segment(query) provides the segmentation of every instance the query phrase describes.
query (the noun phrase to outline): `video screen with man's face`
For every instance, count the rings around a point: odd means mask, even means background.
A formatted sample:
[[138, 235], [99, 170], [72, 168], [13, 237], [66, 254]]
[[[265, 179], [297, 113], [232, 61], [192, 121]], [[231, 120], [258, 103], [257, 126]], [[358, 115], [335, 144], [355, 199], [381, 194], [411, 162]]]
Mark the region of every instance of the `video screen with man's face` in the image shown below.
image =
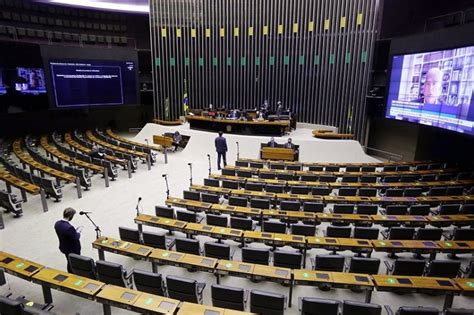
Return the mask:
[[474, 135], [474, 46], [452, 49], [393, 56], [386, 113], [387, 118], [402, 120], [438, 127], [468, 134]]

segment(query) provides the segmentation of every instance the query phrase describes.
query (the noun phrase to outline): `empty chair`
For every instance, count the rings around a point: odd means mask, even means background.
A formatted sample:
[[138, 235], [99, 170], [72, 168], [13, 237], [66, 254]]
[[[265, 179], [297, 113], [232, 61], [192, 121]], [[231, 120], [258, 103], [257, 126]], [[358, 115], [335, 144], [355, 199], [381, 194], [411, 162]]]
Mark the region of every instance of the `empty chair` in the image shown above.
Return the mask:
[[286, 165], [286, 169], [288, 170], [297, 171], [301, 171], [301, 165]]
[[459, 204], [441, 204], [439, 208], [439, 215], [452, 215], [459, 214], [461, 205]]
[[258, 168], [260, 169], [264, 167], [264, 164], [260, 162], [250, 162], [249, 165], [249, 167], [254, 168]]
[[213, 306], [218, 307], [243, 311], [245, 310], [246, 296], [244, 289], [240, 288], [231, 287], [217, 284], [213, 284], [211, 287], [211, 294]]
[[459, 261], [441, 260], [432, 260], [428, 265], [424, 276], [433, 277], [456, 278], [460, 272], [461, 263]]
[[156, 206], [155, 207], [155, 212], [156, 216], [170, 218], [175, 218], [175, 211], [172, 207]]
[[396, 168], [397, 172], [411, 171], [410, 170], [410, 169], [409, 165], [400, 165], [402, 166], [397, 166]]
[[406, 205], [402, 205], [396, 204], [398, 205], [387, 205], [385, 211], [387, 215], [407, 215], [408, 210], [408, 206]]
[[139, 229], [134, 229], [123, 227], [119, 227], [119, 235], [121, 240], [130, 242], [135, 243], [140, 243], [140, 234], [138, 230]]
[[332, 190], [330, 187], [312, 187], [311, 194], [313, 195], [317, 195], [326, 196], [331, 194]]
[[338, 195], [341, 196], [356, 196], [357, 192], [357, 188], [350, 188], [344, 187], [346, 188], [340, 188], [338, 191]]
[[76, 254], [72, 253], [68, 255], [69, 265], [72, 273], [81, 276], [92, 279], [96, 279], [96, 268], [95, 263], [93, 259], [89, 257], [83, 256]]
[[319, 172], [323, 171], [323, 167], [321, 166], [309, 166], [309, 171], [318, 172]]
[[235, 217], [231, 216], [230, 224], [232, 228], [244, 230], [253, 230], [254, 228], [253, 220], [249, 218], [245, 218]]
[[425, 174], [420, 177], [420, 181], [423, 182], [431, 182], [436, 180], [436, 175], [432, 174]]
[[403, 196], [406, 197], [417, 197], [421, 196], [423, 191], [422, 188], [405, 188]]
[[350, 226], [349, 227], [339, 226], [335, 226], [329, 225], [326, 230], [326, 237], [346, 238], [350, 238], [351, 236], [351, 232], [352, 230]]
[[270, 250], [266, 249], [255, 248], [247, 247], [243, 247], [242, 250], [242, 260], [243, 262], [256, 264], [267, 265], [269, 264]]
[[389, 188], [391, 189], [387, 189], [385, 195], [387, 197], [402, 197], [404, 192], [404, 189], [394, 188]]
[[415, 228], [411, 227], [391, 227], [389, 230], [388, 235], [383, 235], [388, 237], [388, 239], [393, 240], [410, 240], [414, 238], [415, 230]]
[[216, 187], [220, 187], [220, 183], [219, 180], [215, 179], [211, 179], [205, 178], [204, 181], [204, 185], [207, 186]]
[[263, 185], [259, 183], [246, 183], [245, 188], [246, 190], [255, 191], [259, 191], [259, 192], [263, 191]]
[[418, 240], [431, 240], [433, 241], [440, 240], [442, 236], [443, 230], [439, 228], [419, 228], [417, 232], [416, 231], [415, 239]]
[[303, 224], [291, 224], [291, 233], [295, 235], [312, 236], [314, 236], [316, 231], [316, 229], [315, 225]]
[[446, 173], [442, 174], [438, 174], [437, 176], [437, 180], [442, 181], [447, 181], [451, 180], [454, 176], [454, 175], [449, 173]]
[[357, 225], [354, 229], [354, 238], [359, 239], [371, 239], [373, 240], [378, 239], [379, 233], [379, 229], [377, 228], [361, 227], [357, 227]]
[[429, 190], [428, 195], [431, 196], [445, 196], [446, 194], [447, 188], [445, 187], [433, 187]]
[[335, 204], [332, 210], [334, 212], [332, 213], [343, 214], [350, 214], [354, 213], [355, 205], [353, 204]]
[[135, 286], [136, 290], [137, 290], [157, 295], [164, 296], [164, 291], [162, 275], [157, 273], [136, 269], [134, 269], [132, 275], [133, 282]]
[[361, 170], [359, 166], [346, 166], [345, 171], [348, 172], [360, 172]]
[[270, 172], [264, 172], [260, 171], [258, 175], [259, 178], [266, 179], [276, 179], [276, 173]]
[[460, 309], [448, 308], [450, 309], [446, 309], [444, 315], [474, 315], [474, 309]]
[[392, 183], [399, 182], [400, 178], [399, 176], [387, 176], [383, 177], [382, 181], [385, 183]]
[[202, 294], [206, 284], [198, 282], [195, 280], [174, 276], [166, 276], [166, 283], [168, 295], [171, 298], [183, 301], [194, 303], [202, 303]]
[[299, 201], [281, 201], [280, 204], [280, 210], [298, 211], [300, 209], [300, 205], [301, 206]]
[[285, 169], [285, 165], [280, 163], [270, 163], [269, 168], [272, 169], [276, 169], [283, 170]]
[[361, 168], [361, 172], [374, 172], [376, 171], [376, 167], [374, 166], [362, 166]]
[[358, 204], [357, 207], [357, 214], [368, 215], [376, 215], [378, 211], [378, 207], [377, 205], [369, 204]]
[[430, 211], [430, 205], [426, 204], [415, 204], [417, 205], [412, 205], [410, 206], [408, 214], [410, 215], [414, 215], [421, 216], [429, 215]]
[[197, 223], [198, 221], [198, 217], [196, 213], [188, 211], [177, 210], [176, 213], [178, 221], [179, 220], [188, 222]]
[[309, 194], [310, 190], [310, 188], [306, 186], [292, 186], [291, 189], [291, 194], [302, 194], [304, 195]]
[[422, 276], [425, 268], [425, 261], [421, 259], [396, 259], [392, 266], [388, 261], [384, 261], [387, 267], [387, 272], [393, 275], [417, 276]]
[[284, 313], [286, 302], [286, 298], [284, 295], [273, 293], [257, 290], [252, 290], [250, 294], [250, 311], [254, 313], [262, 314], [283, 315]]
[[270, 201], [266, 199], [251, 199], [250, 202], [250, 207], [254, 208], [265, 209], [269, 209], [270, 207]]
[[301, 175], [300, 180], [302, 181], [311, 182], [315, 182], [319, 180], [319, 177], [316, 175], [312, 175], [304, 174], [306, 175]]
[[203, 202], [211, 203], [215, 204], [219, 204], [220, 203], [219, 199], [219, 195], [215, 194], [207, 193], [202, 193], [201, 196]]
[[384, 166], [383, 167], [383, 172], [393, 172], [397, 171], [397, 166], [391, 165], [386, 165]]
[[247, 198], [242, 197], [238, 197], [230, 196], [228, 200], [228, 204], [232, 206], [238, 206], [247, 207]]
[[303, 211], [305, 212], [320, 213], [324, 211], [324, 204], [320, 202], [304, 202], [303, 205]]
[[330, 175], [322, 175], [321, 177], [320, 175], [319, 181], [322, 182], [332, 183], [336, 182], [337, 178], [336, 176]]
[[452, 235], [452, 239], [455, 240], [461, 240], [470, 241], [474, 241], [474, 228], [456, 228], [453, 233]]
[[281, 173], [277, 174], [277, 179], [280, 180], [286, 180], [288, 181], [293, 180], [295, 179], [293, 174], [289, 173], [291, 174], [285, 173]]
[[344, 256], [336, 255], [316, 255], [313, 263], [315, 271], [316, 270], [335, 272], [342, 272], [344, 269], [345, 258]]
[[359, 179], [357, 176], [352, 176], [346, 175], [344, 177], [343, 175], [341, 182], [346, 183], [356, 183], [360, 180]]
[[377, 196], [377, 189], [373, 188], [359, 188], [358, 190], [358, 194], [359, 196], [368, 197], [373, 197]]
[[300, 298], [300, 307], [301, 315], [338, 315], [339, 305], [339, 301], [330, 299], [324, 299], [308, 297], [303, 297], [305, 298]]
[[249, 166], [249, 162], [243, 161], [236, 161], [235, 164], [236, 166], [243, 167], [247, 167]]
[[177, 251], [196, 255], [200, 255], [201, 253], [200, 243], [199, 240], [191, 239], [180, 238], [176, 238], [175, 241], [176, 249]]
[[348, 272], [353, 273], [374, 274], [377, 274], [379, 269], [380, 263], [380, 259], [376, 258], [355, 257], [351, 257]]
[[267, 221], [263, 223], [263, 230], [264, 232], [279, 233], [286, 233], [286, 223], [276, 222]]
[[222, 259], [231, 260], [232, 258], [230, 247], [230, 245], [226, 244], [210, 242], [205, 242], [204, 244], [204, 248], [205, 256], [214, 258], [218, 259]]
[[191, 200], [200, 201], [201, 197], [201, 194], [199, 192], [191, 191], [185, 191], [187, 190], [183, 191], [183, 198], [186, 199]]
[[266, 192], [277, 193], [284, 193], [284, 188], [286, 187], [282, 185], [278, 185], [268, 184], [265, 186], [265, 190]]
[[167, 249], [167, 244], [166, 237], [157, 233], [153, 232], [145, 232], [145, 230], [142, 234], [143, 239], [143, 243], [144, 245], [156, 248]]
[[299, 269], [301, 268], [302, 260], [303, 255], [302, 254], [298, 252], [282, 251], [275, 251], [274, 254], [273, 258], [273, 262], [274, 266], [279, 267], [281, 267], [293, 269]]
[[401, 175], [400, 182], [407, 183], [411, 183], [415, 182], [418, 178], [418, 175], [403, 175], [402, 177]]
[[342, 315], [380, 315], [382, 311], [382, 307], [378, 304], [366, 303], [351, 301], [345, 301], [347, 300], [343, 301], [342, 311]]
[[228, 222], [228, 218], [227, 217], [223, 215], [207, 214], [206, 217], [206, 223], [209, 225], [225, 227], [227, 227]]
[[459, 214], [474, 214], [474, 204], [463, 204], [459, 212], [461, 213]]
[[[222, 186], [223, 188], [232, 189], [239, 189], [239, 187], [238, 182], [231, 181], [227, 180], [222, 180]], [[223, 170], [224, 172], [224, 169]]]
[[236, 171], [232, 169], [223, 168], [221, 172], [223, 176], [224, 175], [229, 176], [234, 176], [236, 175]]
[[121, 264], [114, 263], [101, 260], [96, 261], [96, 267], [98, 280], [106, 283], [126, 288], [129, 287], [129, 281], [131, 274], [126, 271]]
[[396, 313], [396, 315], [439, 315], [440, 313], [438, 309], [430, 307], [417, 307], [401, 306]]
[[364, 175], [360, 177], [360, 182], [363, 183], [376, 183], [377, 179], [377, 177], [372, 175]]
[[415, 170], [428, 170], [428, 164], [419, 164], [415, 166]]
[[339, 172], [340, 170], [339, 166], [326, 166], [325, 169], [326, 172]]

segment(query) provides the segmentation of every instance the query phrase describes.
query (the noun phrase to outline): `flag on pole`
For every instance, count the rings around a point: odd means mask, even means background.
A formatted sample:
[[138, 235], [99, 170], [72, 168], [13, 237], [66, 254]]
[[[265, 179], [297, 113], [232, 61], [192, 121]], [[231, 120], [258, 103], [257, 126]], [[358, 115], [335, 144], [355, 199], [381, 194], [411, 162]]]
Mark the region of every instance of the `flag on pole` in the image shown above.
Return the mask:
[[184, 81], [184, 85], [183, 102], [183, 111], [185, 116], [188, 115], [189, 109], [189, 104], [188, 106], [189, 101], [187, 92], [187, 88], [186, 79]]
[[170, 120], [170, 105], [169, 98], [166, 98], [165, 101], [164, 108], [164, 112], [165, 120], [168, 121]]

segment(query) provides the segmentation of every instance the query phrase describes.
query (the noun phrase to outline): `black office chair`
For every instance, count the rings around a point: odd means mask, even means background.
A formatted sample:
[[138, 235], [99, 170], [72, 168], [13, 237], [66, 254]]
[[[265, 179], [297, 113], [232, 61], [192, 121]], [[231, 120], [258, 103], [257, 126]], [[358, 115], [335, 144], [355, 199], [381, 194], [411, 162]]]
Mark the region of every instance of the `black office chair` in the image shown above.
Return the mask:
[[320, 172], [324, 170], [323, 166], [309, 166], [309, 171], [316, 172]]
[[137, 290], [157, 295], [164, 296], [164, 288], [162, 276], [161, 274], [151, 272], [137, 269], [134, 269], [132, 274], [133, 282], [135, 286], [136, 290]]
[[338, 214], [352, 214], [354, 213], [355, 205], [353, 204], [335, 204], [333, 207], [332, 212]]
[[310, 175], [304, 174], [306, 175], [301, 175], [300, 180], [302, 181], [311, 182], [315, 182], [319, 180], [319, 177], [316, 175]]
[[428, 170], [428, 164], [419, 164], [415, 166], [415, 170]]
[[460, 270], [461, 264], [459, 261], [439, 260], [433, 260], [428, 264], [425, 272], [425, 276], [432, 277], [455, 278], [460, 274]]
[[254, 208], [263, 209], [270, 209], [270, 201], [266, 199], [250, 199], [250, 207]]
[[395, 183], [400, 181], [400, 176], [385, 176], [382, 178], [382, 182], [387, 183]]
[[174, 276], [166, 276], [166, 283], [168, 295], [171, 298], [179, 300], [198, 304], [202, 303], [202, 294], [204, 289], [206, 285], [205, 283], [201, 283], [191, 279]]
[[381, 306], [376, 304], [366, 303], [351, 301], [344, 300], [343, 302], [342, 309], [342, 314], [340, 315], [380, 315], [382, 311], [382, 307]]
[[211, 285], [211, 294], [213, 306], [227, 309], [231, 309], [235, 310], [244, 311], [246, 302], [247, 295], [244, 289], [215, 284]]
[[420, 180], [422, 182], [431, 182], [436, 180], [436, 175], [432, 174], [424, 174], [426, 175], [421, 175]]
[[348, 269], [348, 272], [352, 273], [373, 274], [377, 274], [379, 269], [380, 263], [380, 259], [376, 258], [355, 257], [351, 257]]
[[156, 216], [170, 218], [174, 219], [175, 217], [175, 213], [174, 208], [170, 207], [159, 206], [155, 206], [155, 212]]
[[344, 256], [336, 255], [316, 255], [314, 261], [312, 258], [311, 260], [314, 270], [326, 271], [331, 272], [343, 272], [344, 268], [345, 261], [345, 257]]
[[286, 165], [286, 169], [292, 171], [301, 171], [302, 167], [301, 165]]
[[415, 232], [415, 228], [409, 227], [391, 227], [388, 232], [388, 234], [384, 232], [382, 232], [382, 236], [383, 235], [385, 239], [396, 240], [410, 240], [414, 238]]
[[140, 231], [139, 233], [138, 229], [133, 229], [125, 227], [119, 227], [119, 235], [121, 240], [125, 241], [139, 244], [140, 242]]
[[205, 178], [204, 181], [204, 185], [207, 186], [216, 187], [220, 187], [220, 183], [219, 180], [215, 179], [213, 179]]
[[352, 229], [350, 226], [346, 227], [342, 226], [338, 226], [328, 225], [326, 231], [326, 237], [345, 238], [350, 238], [351, 236]]
[[441, 239], [443, 232], [443, 230], [439, 228], [419, 228], [416, 233], [415, 238], [417, 240], [424, 240], [437, 241]]
[[263, 184], [257, 183], [246, 183], [245, 185], [245, 189], [251, 191], [255, 191], [259, 192], [263, 191]]
[[360, 182], [363, 183], [376, 183], [377, 181], [377, 177], [372, 175], [364, 175], [360, 177]]
[[248, 218], [243, 218], [231, 216], [230, 223], [231, 228], [239, 229], [244, 230], [248, 230], [250, 231], [254, 229], [254, 224], [252, 219]]
[[264, 232], [277, 233], [286, 233], [286, 223], [276, 222], [267, 221], [263, 223], [263, 230]]
[[360, 204], [358, 205], [357, 206], [357, 214], [362, 215], [376, 215], [378, 212], [378, 207], [377, 205], [369, 204]]
[[298, 194], [305, 195], [309, 194], [310, 190], [311, 190], [310, 187], [306, 186], [292, 186], [290, 190], [291, 194]]
[[339, 166], [335, 166], [329, 165], [325, 167], [325, 171], [328, 172], [338, 172], [340, 171], [340, 167]]
[[406, 205], [387, 205], [385, 210], [385, 214], [388, 215], [407, 215], [408, 210], [408, 206]]
[[270, 264], [269, 263], [270, 251], [267, 249], [263, 249], [247, 247], [243, 247], [242, 250], [242, 261], [248, 263], [266, 265]]
[[214, 258], [219, 259], [232, 260], [233, 252], [231, 252], [231, 250], [230, 245], [226, 244], [217, 243], [211, 242], [205, 242], [204, 245], [204, 250], [205, 256]]
[[393, 265], [388, 261], [384, 261], [387, 268], [387, 274], [397, 275], [412, 276], [422, 276], [424, 272], [425, 268], [425, 261], [418, 259], [396, 259]]
[[284, 170], [285, 169], [285, 165], [280, 163], [270, 163], [269, 168], [272, 169]]
[[211, 214], [207, 214], [206, 217], [206, 221], [207, 225], [219, 226], [223, 227], [227, 227], [228, 223], [228, 219], [227, 216], [221, 215]]
[[178, 220], [183, 221], [194, 223], [198, 223], [198, 216], [196, 213], [188, 211], [181, 210], [177, 210], [176, 212], [177, 218]]
[[238, 197], [230, 196], [228, 200], [228, 204], [232, 206], [236, 206], [247, 207], [247, 198], [243, 197]]
[[416, 204], [410, 206], [408, 214], [411, 215], [422, 216], [429, 215], [430, 213], [430, 205], [426, 204]]
[[154, 248], [167, 249], [167, 247], [171, 244], [168, 244], [165, 235], [161, 235], [157, 233], [151, 232], [145, 232], [145, 230], [142, 234], [143, 240], [143, 244], [147, 246], [154, 247]]
[[[223, 188], [232, 189], [239, 189], [239, 185], [238, 182], [236, 182], [228, 180], [222, 180], [222, 186]], [[232, 176], [236, 175], [235, 174], [234, 171]], [[224, 169], [223, 170], [224, 172]]]
[[49, 311], [53, 308], [53, 305], [48, 304], [44, 304], [34, 303], [33, 306], [28, 306], [30, 301], [23, 297], [19, 297], [15, 299], [12, 299], [7, 296], [0, 296], [0, 314], [9, 315], [26, 315], [30, 314], [39, 315], [52, 315], [56, 314]]
[[289, 173], [278, 173], [277, 175], [277, 179], [280, 180], [288, 181], [295, 180], [295, 176], [291, 173], [287, 174]]
[[286, 302], [286, 296], [279, 294], [273, 293], [257, 290], [252, 290], [250, 294], [250, 311], [254, 313], [265, 315], [283, 315], [285, 310]]
[[358, 191], [358, 196], [365, 197], [376, 197], [377, 195], [377, 189], [375, 188], [359, 188]]
[[187, 190], [183, 191], [183, 198], [188, 200], [192, 200], [199, 201], [201, 200], [201, 196], [200, 192], [192, 191], [185, 191]]
[[199, 240], [182, 238], [176, 238], [175, 241], [176, 249], [177, 251], [196, 255], [201, 255], [201, 249]]
[[324, 207], [325, 207], [324, 203], [318, 202], [304, 202], [303, 205], [303, 210], [304, 212], [321, 213], [324, 211]]
[[361, 172], [361, 168], [358, 166], [346, 166], [345, 169], [346, 172]]
[[359, 239], [369, 239], [374, 240], [378, 239], [379, 234], [379, 230], [378, 228], [360, 227], [356, 226], [355, 228], [354, 226], [354, 238]]
[[258, 175], [259, 178], [266, 179], [276, 179], [276, 173], [270, 172], [264, 172], [260, 171]]
[[295, 235], [310, 236], [314, 236], [316, 232], [316, 228], [315, 225], [301, 224], [291, 224], [291, 233]]
[[329, 187], [312, 187], [311, 193], [312, 195], [323, 196], [329, 196], [332, 191], [333, 190]]
[[429, 196], [445, 196], [446, 194], [447, 188], [445, 187], [433, 187], [429, 190], [428, 195]]
[[439, 206], [439, 211], [438, 215], [454, 215], [459, 214], [461, 206], [460, 204], [443, 204]]
[[418, 180], [419, 176], [417, 175], [402, 175], [400, 178], [400, 182], [405, 183], [413, 183]]
[[359, 181], [359, 177], [355, 176], [346, 175], [342, 176], [341, 182], [346, 183], [357, 183]]
[[299, 298], [299, 310], [301, 311], [301, 315], [339, 315], [339, 311], [338, 313], [340, 302], [336, 300], [330, 299], [324, 299], [307, 297]]
[[439, 315], [440, 313], [438, 309], [430, 307], [415, 307], [401, 306], [396, 313], [396, 315]]
[[285, 186], [283, 185], [279, 185], [267, 184], [265, 187], [265, 191], [271, 193], [284, 193]]
[[221, 174], [223, 175], [230, 176], [234, 176], [236, 175], [236, 171], [232, 169], [228, 169], [224, 168], [221, 170]]
[[243, 167], [248, 167], [249, 163], [250, 162], [242, 161], [236, 161], [235, 164], [236, 166]]
[[474, 214], [474, 204], [463, 204], [459, 212], [461, 214], [467, 215], [468, 214]]
[[97, 277], [99, 281], [118, 286], [128, 288], [130, 287], [130, 278], [132, 274], [126, 271], [121, 264], [114, 263], [102, 260], [98, 260], [96, 263]]
[[443, 315], [474, 315], [474, 309], [460, 309], [448, 308], [450, 309], [446, 309]]
[[69, 263], [72, 273], [81, 276], [92, 279], [96, 279], [96, 268], [95, 263], [93, 259], [89, 257], [83, 256], [76, 254], [72, 253], [68, 255], [68, 259]]
[[201, 194], [202, 202], [212, 203], [215, 204], [219, 204], [220, 202], [219, 195], [215, 194], [207, 193], [203, 193]]
[[264, 164], [260, 162], [250, 162], [249, 165], [249, 167], [254, 168], [262, 169], [264, 166]]
[[390, 188], [386, 190], [385, 195], [387, 197], [402, 197], [404, 192], [404, 189], [396, 188]]
[[336, 176], [330, 175], [321, 175], [319, 179], [320, 182], [331, 183], [332, 183], [336, 182], [337, 178]]
[[406, 197], [417, 197], [421, 196], [423, 192], [422, 188], [405, 188], [403, 196]]
[[357, 192], [357, 188], [350, 188], [344, 187], [346, 188], [339, 188], [338, 193], [339, 196], [356, 196]]
[[273, 258], [273, 262], [274, 266], [279, 267], [281, 267], [293, 269], [300, 269], [302, 264], [302, 258], [303, 258], [302, 254], [298, 252], [280, 251], [275, 251], [274, 254]]
[[280, 204], [280, 210], [298, 211], [300, 210], [301, 205], [299, 201], [281, 201]]

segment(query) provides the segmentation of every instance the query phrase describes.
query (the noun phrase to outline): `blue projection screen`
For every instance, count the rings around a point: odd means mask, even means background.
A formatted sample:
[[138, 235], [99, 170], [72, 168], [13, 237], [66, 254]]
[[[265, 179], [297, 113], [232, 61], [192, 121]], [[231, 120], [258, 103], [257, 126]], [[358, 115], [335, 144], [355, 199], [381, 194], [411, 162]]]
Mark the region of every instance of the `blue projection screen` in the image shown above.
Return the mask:
[[49, 64], [52, 80], [55, 106], [58, 108], [92, 106], [137, 104], [136, 64], [132, 61], [92, 60], [51, 60]]
[[402, 55], [394, 55], [392, 59], [392, 66], [390, 78], [389, 92], [387, 100], [386, 118], [401, 120], [452, 130], [474, 136], [474, 46], [453, 49]]

